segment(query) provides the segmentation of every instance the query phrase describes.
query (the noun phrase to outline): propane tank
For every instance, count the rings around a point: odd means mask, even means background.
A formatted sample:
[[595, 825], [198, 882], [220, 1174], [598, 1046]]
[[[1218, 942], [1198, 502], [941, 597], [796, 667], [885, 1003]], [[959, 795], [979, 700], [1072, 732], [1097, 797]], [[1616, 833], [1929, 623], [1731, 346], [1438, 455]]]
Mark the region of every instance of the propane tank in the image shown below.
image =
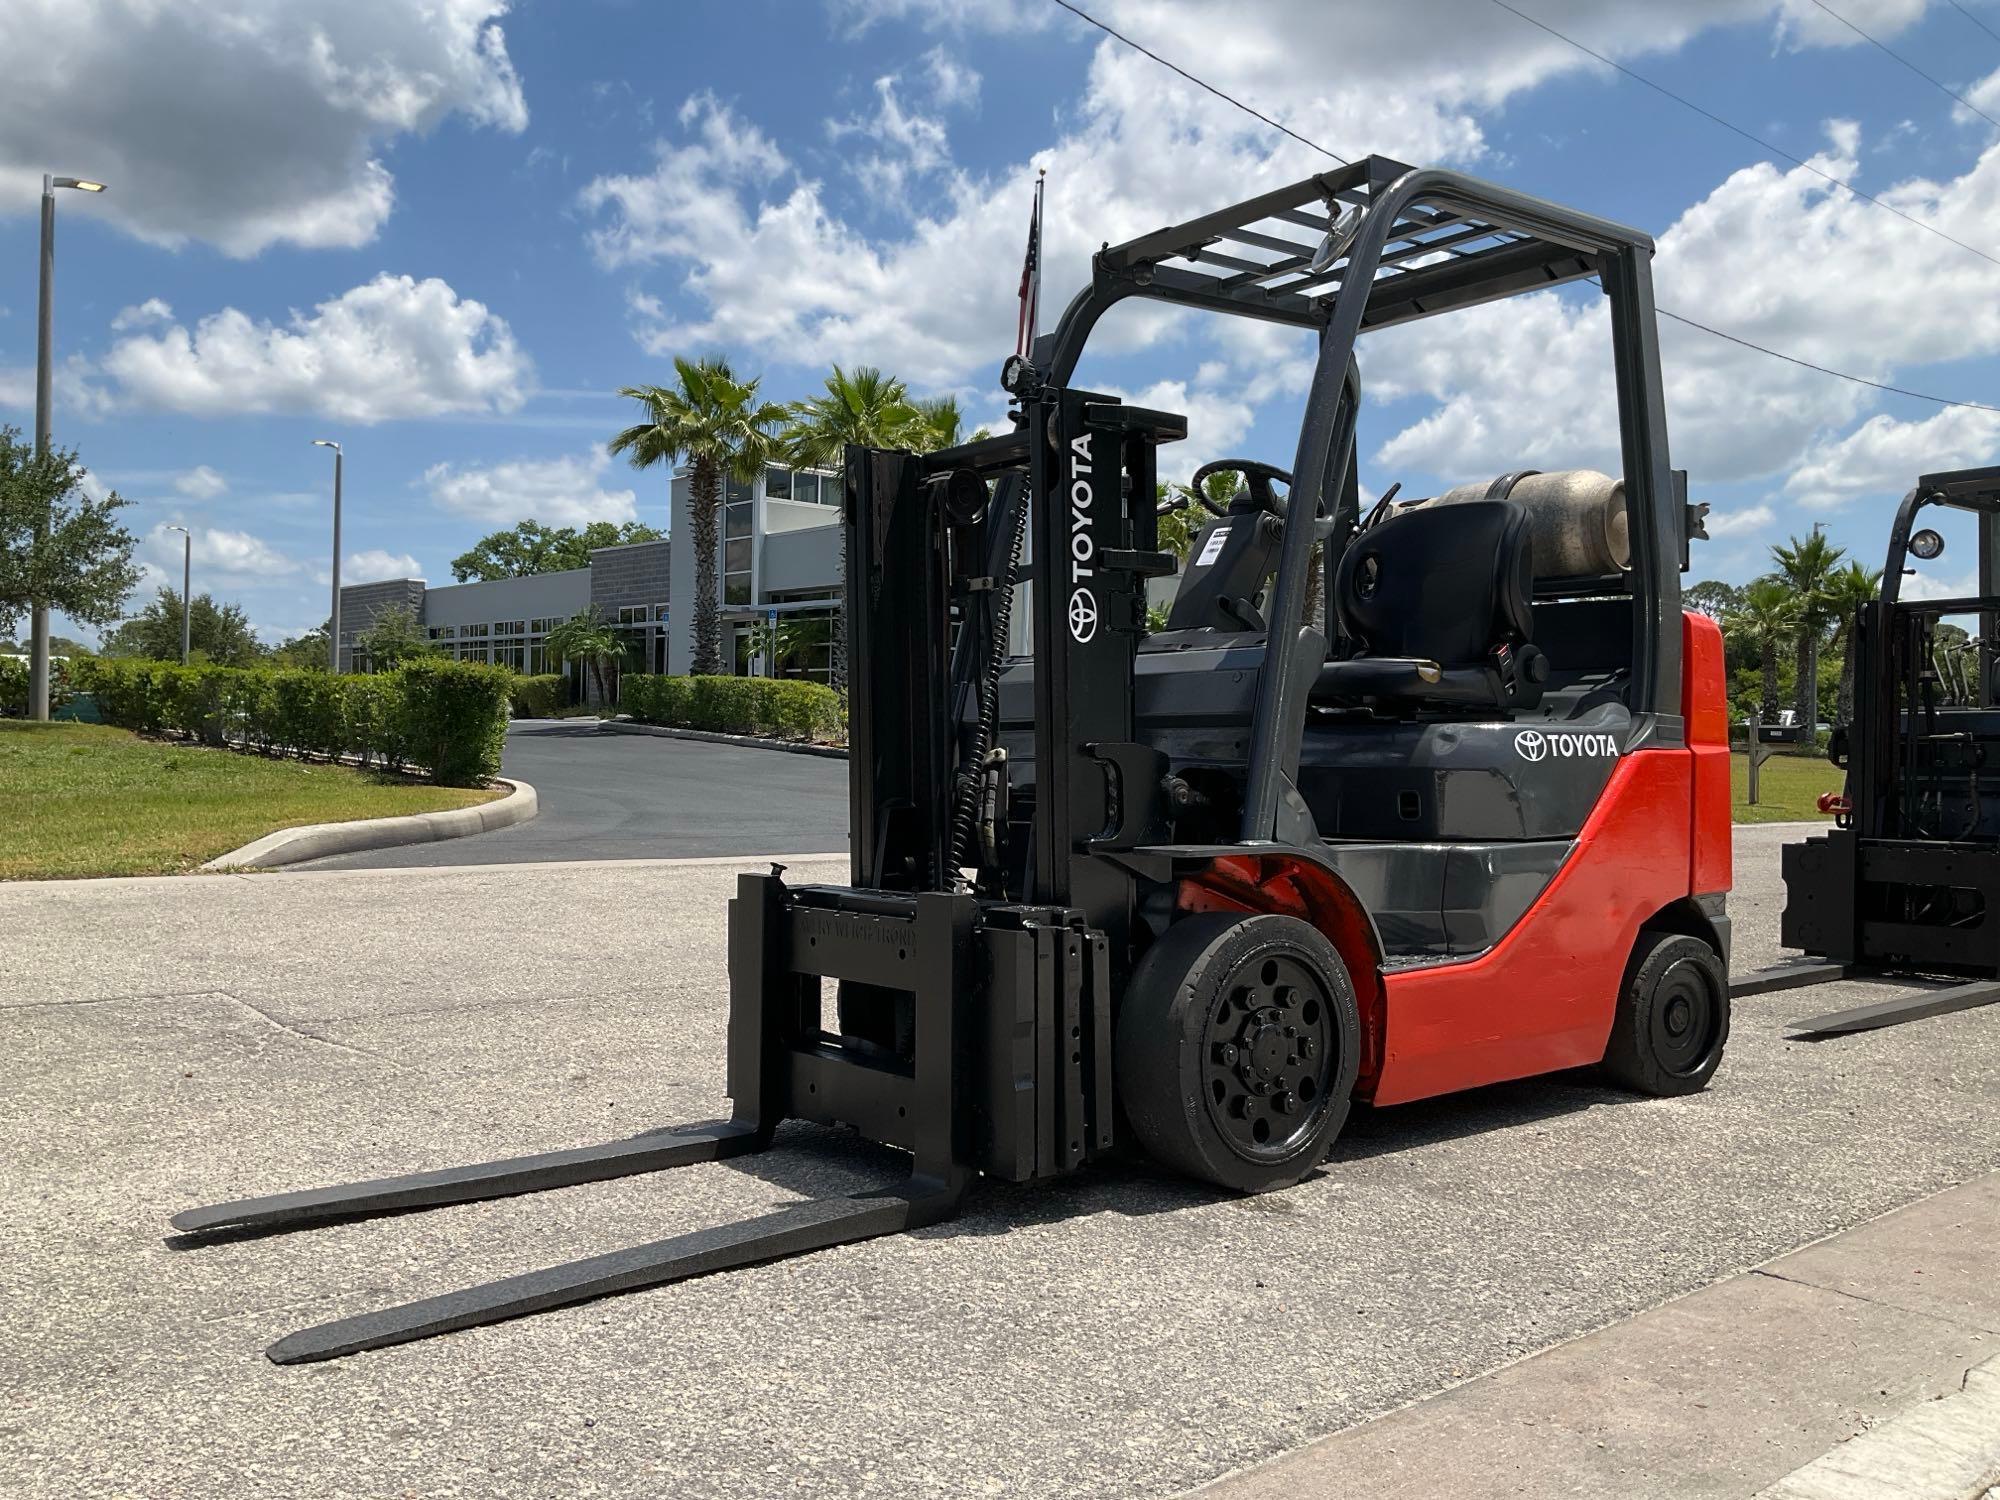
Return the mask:
[[1506, 497], [1524, 505], [1530, 514], [1534, 573], [1541, 578], [1598, 577], [1630, 568], [1629, 524], [1623, 481], [1593, 470], [1573, 470], [1545, 473], [1530, 473], [1458, 486], [1432, 498], [1415, 502], [1398, 510]]

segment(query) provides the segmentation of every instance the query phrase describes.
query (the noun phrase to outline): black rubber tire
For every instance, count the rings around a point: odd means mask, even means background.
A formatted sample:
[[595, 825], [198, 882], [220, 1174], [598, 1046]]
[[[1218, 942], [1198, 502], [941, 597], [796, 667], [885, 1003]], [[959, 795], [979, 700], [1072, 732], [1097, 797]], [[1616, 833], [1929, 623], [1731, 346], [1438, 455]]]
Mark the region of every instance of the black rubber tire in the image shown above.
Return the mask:
[[1635, 1092], [1656, 1097], [1682, 1096], [1704, 1090], [1720, 1063], [1730, 1030], [1729, 979], [1721, 958], [1706, 941], [1690, 935], [1643, 930], [1629, 965], [1603, 1061], [1604, 1072], [1616, 1083]]
[[[1318, 1167], [1348, 1115], [1360, 1056], [1360, 1022], [1353, 984], [1341, 959], [1325, 936], [1304, 921], [1277, 915], [1202, 914], [1178, 921], [1147, 951], [1132, 975], [1117, 1016], [1114, 1055], [1118, 1099], [1140, 1145], [1162, 1166], [1234, 1191], [1256, 1193], [1292, 1186]], [[1227, 1015], [1245, 1038], [1298, 1034], [1268, 1027], [1260, 1017], [1309, 1021], [1313, 1045], [1309, 1061], [1302, 1042], [1289, 1063], [1271, 1059], [1295, 1087], [1267, 1097], [1249, 1097], [1244, 1069], [1222, 1067], [1212, 1029]], [[1243, 1138], [1257, 1118], [1288, 1128], [1281, 1138], [1262, 1145]], [[1257, 1010], [1251, 1002], [1258, 996], [1290, 995], [1290, 1008]], [[1290, 1110], [1279, 1114], [1279, 1097], [1292, 1101]]]

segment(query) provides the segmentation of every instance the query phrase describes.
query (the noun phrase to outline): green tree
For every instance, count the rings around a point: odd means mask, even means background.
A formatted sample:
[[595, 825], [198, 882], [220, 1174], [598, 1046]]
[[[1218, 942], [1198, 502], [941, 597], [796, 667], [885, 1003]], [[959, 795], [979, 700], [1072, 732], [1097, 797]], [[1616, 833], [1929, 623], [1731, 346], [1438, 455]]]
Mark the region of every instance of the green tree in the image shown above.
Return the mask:
[[777, 452], [777, 429], [786, 416], [784, 407], [760, 399], [760, 380], [739, 378], [724, 359], [714, 358], [697, 361], [675, 358], [676, 385], [625, 387], [619, 393], [640, 403], [645, 418], [620, 432], [608, 443], [611, 454], [625, 456], [636, 470], [685, 462], [690, 469], [688, 539], [694, 550], [695, 595], [690, 605], [693, 642], [691, 669], [695, 675], [716, 675], [722, 669], [717, 591], [717, 534], [725, 475], [746, 483], [754, 479]]
[[604, 521], [590, 522], [582, 528], [550, 527], [531, 519], [485, 536], [450, 563], [453, 578], [459, 582], [491, 580], [584, 568], [589, 565], [590, 553], [597, 548], [662, 540], [666, 533], [637, 522], [615, 523]]
[[1773, 577], [1762, 577], [1743, 588], [1740, 606], [1728, 620], [1731, 628], [1742, 632], [1755, 643], [1760, 657], [1762, 692], [1758, 712], [1761, 721], [1769, 723], [1777, 720], [1779, 701], [1779, 655], [1782, 647], [1798, 628], [1802, 612], [1796, 594], [1786, 581]]
[[608, 704], [611, 700], [606, 674], [607, 666], [623, 661], [629, 643], [591, 606], [551, 628], [545, 637], [544, 646], [551, 664], [557, 668], [574, 662], [585, 667], [597, 684], [599, 701]]
[[[958, 421], [956, 402], [951, 402], [948, 419], [941, 403], [932, 403], [928, 411], [910, 399], [905, 383], [871, 366], [859, 366], [849, 372], [836, 364], [824, 383], [823, 394], [793, 403], [787, 410], [783, 452], [798, 467], [842, 470], [849, 444], [880, 448], [910, 447], [915, 451], [934, 451], [947, 431], [955, 438]], [[833, 688], [844, 695], [846, 687], [846, 629], [845, 606], [847, 561], [843, 526], [838, 549], [838, 591], [830, 663]]]
[[1836, 722], [1844, 724], [1852, 721], [1854, 689], [1854, 628], [1859, 608], [1879, 595], [1882, 573], [1857, 561], [1852, 561], [1830, 573], [1824, 593], [1835, 624], [1834, 642], [1841, 656], [1840, 674], [1836, 700]]
[[1793, 536], [1784, 544], [1774, 544], [1770, 552], [1784, 582], [1791, 588], [1797, 601], [1798, 621], [1794, 639], [1795, 659], [1795, 707], [1808, 741], [1816, 731], [1818, 720], [1817, 685], [1819, 651], [1831, 618], [1827, 589], [1828, 581], [1844, 553], [1816, 529], [1803, 538]]
[[364, 657], [370, 672], [389, 670], [408, 661], [435, 654], [435, 648], [415, 610], [405, 605], [393, 605], [374, 614], [366, 628], [356, 634], [354, 651], [357, 662]]
[[83, 624], [102, 627], [116, 621], [141, 573], [131, 560], [135, 539], [116, 516], [128, 503], [114, 492], [94, 500], [83, 489], [86, 472], [75, 450], [52, 449], [39, 455], [14, 427], [0, 427], [0, 632], [10, 632], [40, 604]]
[[1741, 608], [1743, 592], [1742, 587], [1715, 580], [1702, 580], [1683, 589], [1682, 598], [1685, 607], [1719, 621]]
[[[188, 614], [190, 660], [228, 666], [250, 666], [265, 654], [240, 604], [218, 602], [207, 592], [195, 596]], [[172, 587], [161, 587], [155, 598], [138, 613], [122, 622], [104, 637], [102, 652], [106, 656], [179, 662], [182, 636], [182, 594]]]
[[323, 623], [311, 630], [287, 640], [269, 651], [270, 662], [274, 666], [290, 670], [328, 670], [329, 660], [328, 627]]

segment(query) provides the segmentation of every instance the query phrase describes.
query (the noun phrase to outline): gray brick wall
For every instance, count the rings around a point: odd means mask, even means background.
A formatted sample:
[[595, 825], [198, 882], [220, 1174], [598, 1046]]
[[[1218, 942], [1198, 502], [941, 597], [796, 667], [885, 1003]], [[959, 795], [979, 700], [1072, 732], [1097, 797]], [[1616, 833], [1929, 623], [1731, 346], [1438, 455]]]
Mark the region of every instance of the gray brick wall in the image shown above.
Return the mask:
[[[422, 619], [426, 586], [421, 579], [397, 579], [343, 587], [341, 591], [341, 630], [343, 637], [365, 633], [380, 612], [398, 607], [406, 608]], [[344, 639], [339, 656], [341, 671], [352, 670], [352, 648]]]
[[593, 550], [590, 558], [590, 600], [607, 620], [615, 622], [621, 606], [652, 606], [669, 600], [669, 540]]

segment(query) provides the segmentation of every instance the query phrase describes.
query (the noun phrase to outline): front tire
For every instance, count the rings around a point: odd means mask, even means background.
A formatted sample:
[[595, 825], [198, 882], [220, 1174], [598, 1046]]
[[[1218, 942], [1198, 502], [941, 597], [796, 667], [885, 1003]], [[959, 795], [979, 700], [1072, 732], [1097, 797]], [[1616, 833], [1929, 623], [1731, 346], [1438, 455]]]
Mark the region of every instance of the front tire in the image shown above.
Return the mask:
[[1604, 1071], [1613, 1081], [1635, 1092], [1657, 1097], [1683, 1096], [1704, 1090], [1720, 1063], [1729, 1031], [1730, 1008], [1727, 972], [1715, 950], [1701, 938], [1643, 930], [1628, 970], [1603, 1061]]
[[1304, 921], [1277, 915], [1204, 914], [1177, 921], [1147, 952], [1131, 977], [1116, 1022], [1115, 1079], [1126, 1118], [1149, 1155], [1169, 1168], [1234, 1191], [1256, 1193], [1294, 1185], [1319, 1165], [1347, 1116], [1360, 1057], [1360, 1023], [1354, 989], [1344, 964], [1326, 937]]

